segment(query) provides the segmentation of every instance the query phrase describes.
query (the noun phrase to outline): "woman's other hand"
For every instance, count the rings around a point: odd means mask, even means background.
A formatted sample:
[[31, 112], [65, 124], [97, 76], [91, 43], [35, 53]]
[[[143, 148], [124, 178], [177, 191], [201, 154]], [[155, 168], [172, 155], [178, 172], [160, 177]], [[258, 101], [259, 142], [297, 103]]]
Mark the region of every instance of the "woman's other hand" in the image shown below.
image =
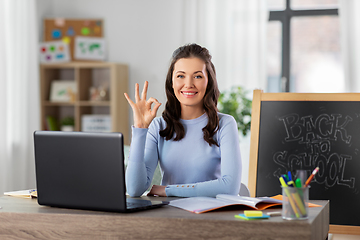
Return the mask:
[[166, 192], [165, 190], [166, 186], [157, 185], [153, 185], [150, 191], [147, 195], [148, 196], [156, 196], [154, 195], [161, 197], [166, 197], [167, 195], [166, 196]]
[[[133, 112], [134, 120], [134, 127], [139, 128], [148, 128], [151, 122], [156, 116], [157, 111], [159, 108], [161, 104], [157, 99], [153, 98], [152, 97], [147, 100], [146, 99], [147, 97], [148, 81], [145, 81], [141, 97], [140, 99], [139, 90], [139, 85], [140, 84], [136, 83], [135, 88], [135, 103], [131, 100], [127, 93], [124, 93], [125, 97], [132, 108]], [[151, 107], [153, 103], [155, 103], [155, 105], [152, 110]]]

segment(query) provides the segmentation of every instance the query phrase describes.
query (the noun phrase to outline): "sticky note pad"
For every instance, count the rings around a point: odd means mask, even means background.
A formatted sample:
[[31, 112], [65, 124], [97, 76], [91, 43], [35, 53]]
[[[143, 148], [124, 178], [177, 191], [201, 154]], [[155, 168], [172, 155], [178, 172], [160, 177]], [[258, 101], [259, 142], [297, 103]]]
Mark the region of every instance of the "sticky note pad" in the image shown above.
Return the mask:
[[270, 218], [270, 216], [265, 214], [262, 214], [262, 216], [254, 217], [248, 217], [243, 214], [242, 214], [235, 215], [235, 218], [239, 218], [245, 220], [251, 220], [262, 219], [266, 219]]
[[263, 215], [262, 211], [252, 211], [246, 210], [245, 212], [244, 210], [244, 215], [247, 217], [259, 217], [263, 216]]

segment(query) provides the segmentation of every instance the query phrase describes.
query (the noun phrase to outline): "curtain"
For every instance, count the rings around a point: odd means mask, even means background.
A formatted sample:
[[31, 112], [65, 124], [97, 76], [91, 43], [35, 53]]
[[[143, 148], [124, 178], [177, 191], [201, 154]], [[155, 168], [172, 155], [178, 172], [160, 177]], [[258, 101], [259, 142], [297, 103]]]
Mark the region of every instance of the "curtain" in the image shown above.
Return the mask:
[[183, 34], [185, 43], [196, 42], [208, 48], [213, 57], [213, 62], [216, 68], [219, 87], [221, 91], [229, 89], [232, 86], [241, 86], [250, 91], [257, 88], [265, 90], [266, 84], [266, 29], [268, 21], [268, 13], [266, 0], [225, 0], [221, 1], [215, 0], [184, 0], [184, 25]]
[[[266, 42], [268, 18], [268, 12], [266, 0], [254, 0], [250, 1], [246, 0], [184, 0], [184, 4], [183, 43], [190, 43], [195, 42], [208, 48], [213, 57], [213, 62], [215, 66], [217, 74], [217, 78], [220, 91], [224, 91], [228, 90], [233, 86], [240, 86], [249, 92], [249, 98], [252, 98], [252, 93], [254, 89], [261, 89], [266, 90]], [[240, 136], [240, 145], [242, 160], [242, 182], [247, 186], [248, 178], [250, 139], [250, 133], [246, 137]]]
[[36, 5], [35, 0], [0, 0], [0, 27], [1, 31], [0, 42], [0, 87], [1, 85], [0, 97], [0, 194], [7, 191], [27, 189], [35, 187], [35, 172], [33, 148], [33, 131], [39, 128], [39, 88], [38, 81], [39, 77], [38, 68], [37, 48], [38, 44], [38, 31], [36, 21]]
[[356, 0], [340, 0], [339, 10], [339, 14], [341, 27], [340, 34], [341, 32], [341, 45], [345, 79], [345, 92], [360, 92], [360, 43], [360, 17], [357, 10], [360, 10], [360, 1]]

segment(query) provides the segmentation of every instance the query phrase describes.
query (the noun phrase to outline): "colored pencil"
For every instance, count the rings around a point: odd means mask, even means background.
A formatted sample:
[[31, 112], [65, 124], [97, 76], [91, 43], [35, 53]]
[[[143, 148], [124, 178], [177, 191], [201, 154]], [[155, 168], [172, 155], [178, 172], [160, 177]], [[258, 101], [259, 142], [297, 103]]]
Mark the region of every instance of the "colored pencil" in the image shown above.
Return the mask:
[[306, 181], [305, 183], [305, 187], [307, 187], [308, 186], [315, 175], [319, 170], [319, 167], [316, 167], [313, 171], [312, 173]]

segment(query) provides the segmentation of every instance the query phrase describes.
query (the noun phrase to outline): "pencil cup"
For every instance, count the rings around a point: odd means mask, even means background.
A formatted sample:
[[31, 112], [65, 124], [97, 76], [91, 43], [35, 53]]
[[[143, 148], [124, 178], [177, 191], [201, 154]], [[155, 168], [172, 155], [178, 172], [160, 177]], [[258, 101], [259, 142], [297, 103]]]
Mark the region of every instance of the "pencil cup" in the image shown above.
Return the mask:
[[282, 218], [288, 220], [300, 220], [307, 219], [308, 215], [309, 187], [282, 187], [283, 202], [282, 209]]

